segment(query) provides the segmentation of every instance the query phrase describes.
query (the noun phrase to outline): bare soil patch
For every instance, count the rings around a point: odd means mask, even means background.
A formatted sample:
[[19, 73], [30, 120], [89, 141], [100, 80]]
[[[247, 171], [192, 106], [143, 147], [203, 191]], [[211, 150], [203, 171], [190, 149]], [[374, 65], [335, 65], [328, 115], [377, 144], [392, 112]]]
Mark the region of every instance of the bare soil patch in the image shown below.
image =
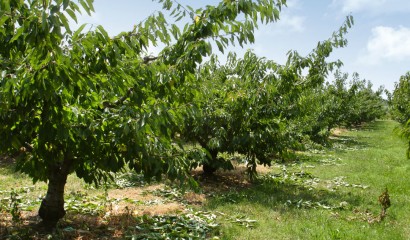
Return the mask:
[[344, 133], [348, 132], [348, 130], [344, 128], [335, 128], [331, 130], [331, 135], [333, 136], [337, 136], [335, 137], [343, 135]]
[[[124, 239], [126, 230], [137, 225], [136, 216], [149, 215], [149, 216], [162, 215], [169, 215], [187, 212], [187, 208], [199, 207], [206, 203], [207, 199], [213, 194], [238, 189], [248, 188], [252, 185], [246, 173], [246, 166], [242, 165], [237, 165], [233, 171], [217, 171], [215, 175], [210, 177], [205, 177], [200, 169], [193, 170], [192, 174], [202, 187], [200, 192], [187, 191], [181, 195], [176, 199], [170, 198], [157, 193], [170, 188], [164, 184], [153, 184], [140, 187], [131, 187], [120, 189], [112, 189], [108, 190], [107, 200], [112, 203], [107, 205], [103, 213], [94, 216], [90, 215], [75, 213], [68, 211], [65, 217], [61, 220], [56, 234], [62, 239]], [[7, 239], [4, 237], [16, 234], [27, 233], [23, 236], [30, 236], [30, 239], [47, 239], [49, 234], [46, 234], [39, 224], [41, 219], [37, 215], [37, 209], [30, 211], [21, 211], [21, 221], [18, 223], [13, 222], [10, 214], [6, 212], [0, 212], [0, 239]], [[259, 174], [264, 174], [271, 171], [270, 167], [258, 166], [257, 170]], [[13, 160], [9, 158], [2, 157], [0, 164], [11, 164]]]
[[[202, 173], [202, 169], [198, 168], [192, 171], [192, 174], [196, 180], [200, 183], [202, 189], [205, 194], [214, 193], [218, 193], [238, 189], [248, 188], [252, 186], [246, 171], [247, 169], [244, 164], [237, 164], [234, 168], [234, 170], [229, 171], [219, 170], [215, 172], [214, 176], [204, 176]], [[270, 166], [257, 165], [257, 171], [259, 175], [268, 174], [272, 169]]]

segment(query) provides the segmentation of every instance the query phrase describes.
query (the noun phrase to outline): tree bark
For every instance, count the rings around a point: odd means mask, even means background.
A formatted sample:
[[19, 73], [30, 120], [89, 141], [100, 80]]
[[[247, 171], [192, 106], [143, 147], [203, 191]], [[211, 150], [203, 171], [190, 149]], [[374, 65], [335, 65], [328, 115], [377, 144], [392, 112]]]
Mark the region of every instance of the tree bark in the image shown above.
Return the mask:
[[213, 175], [217, 168], [212, 165], [211, 163], [216, 161], [218, 153], [218, 151], [216, 150], [209, 150], [210, 156], [211, 154], [212, 159], [209, 159], [209, 163], [204, 163], [203, 166], [203, 174], [206, 175]]
[[64, 201], [64, 190], [67, 178], [69, 171], [67, 164], [70, 161], [66, 161], [61, 165], [51, 166], [49, 170], [48, 188], [47, 193], [44, 199], [42, 200], [39, 211], [39, 215], [45, 228], [50, 231], [54, 229], [61, 218], [65, 216]]

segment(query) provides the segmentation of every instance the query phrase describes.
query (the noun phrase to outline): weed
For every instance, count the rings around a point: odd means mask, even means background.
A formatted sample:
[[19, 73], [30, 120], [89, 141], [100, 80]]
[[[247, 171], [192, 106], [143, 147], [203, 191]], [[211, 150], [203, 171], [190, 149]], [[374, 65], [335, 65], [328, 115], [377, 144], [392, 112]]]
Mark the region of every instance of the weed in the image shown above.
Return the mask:
[[21, 211], [19, 207], [19, 204], [21, 204], [21, 199], [17, 193], [16, 193], [13, 188], [10, 194], [10, 213], [12, 216], [12, 221], [16, 223], [21, 222]]
[[390, 197], [389, 193], [387, 188], [385, 188], [385, 189], [379, 197], [378, 200], [380, 204], [382, 209], [380, 215], [380, 220], [383, 220], [385, 218], [386, 214], [386, 210], [391, 206]]

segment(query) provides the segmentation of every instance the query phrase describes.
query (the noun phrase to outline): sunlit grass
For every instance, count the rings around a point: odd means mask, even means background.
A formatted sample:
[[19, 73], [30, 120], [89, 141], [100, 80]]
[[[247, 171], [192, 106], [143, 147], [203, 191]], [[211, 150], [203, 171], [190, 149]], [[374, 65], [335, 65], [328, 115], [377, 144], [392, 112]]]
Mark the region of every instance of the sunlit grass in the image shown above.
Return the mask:
[[[0, 168], [0, 199], [9, 196], [9, 192], [13, 190], [19, 192], [25, 192], [24, 197], [33, 199], [42, 197], [46, 195], [47, 189], [47, 184], [44, 182], [38, 181], [40, 182], [33, 183], [32, 179], [28, 175], [14, 171], [15, 163], [11, 163], [9, 164], [4, 164]], [[99, 194], [101, 191], [101, 189], [97, 189], [93, 186], [88, 185], [82, 180], [78, 178], [74, 173], [68, 176], [65, 192], [68, 193], [87, 190], [87, 194], [92, 195]]]
[[[230, 216], [243, 214], [256, 221], [254, 227], [244, 228], [233, 222], [224, 222], [222, 226], [223, 239], [410, 239], [410, 183], [408, 176], [410, 165], [410, 161], [405, 158], [406, 144], [392, 132], [397, 123], [390, 121], [378, 121], [358, 131], [350, 131], [334, 139], [334, 148], [323, 152], [304, 154], [303, 161], [293, 164], [285, 165], [288, 178], [283, 178], [283, 165], [275, 166], [273, 170], [275, 174], [273, 180], [265, 181], [251, 188], [225, 196], [221, 195], [216, 197], [207, 204], [207, 209], [214, 211], [220, 211]], [[377, 198], [387, 186], [392, 204], [387, 211], [387, 216], [383, 221], [377, 220], [381, 209]], [[303, 177], [298, 179], [297, 174]], [[309, 174], [300, 175], [301, 172]]]

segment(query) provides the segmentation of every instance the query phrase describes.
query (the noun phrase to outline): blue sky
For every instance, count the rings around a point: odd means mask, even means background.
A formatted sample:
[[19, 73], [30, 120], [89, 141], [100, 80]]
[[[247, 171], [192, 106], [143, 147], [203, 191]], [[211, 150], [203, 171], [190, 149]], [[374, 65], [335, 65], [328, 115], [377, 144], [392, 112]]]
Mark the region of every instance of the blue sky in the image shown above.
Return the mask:
[[[282, 10], [280, 21], [267, 25], [261, 25], [257, 31], [255, 44], [244, 47], [251, 48], [259, 55], [283, 64], [286, 59], [286, 53], [290, 50], [296, 50], [303, 54], [307, 54], [316, 46], [317, 42], [329, 38], [333, 31], [337, 30], [348, 14], [353, 14], [355, 24], [347, 36], [349, 42], [348, 47], [334, 51], [330, 59], [341, 59], [344, 63], [342, 71], [351, 73], [358, 72], [360, 77], [372, 81], [376, 90], [381, 84], [391, 91], [401, 75], [410, 70], [410, 0], [287, 0], [288, 7]], [[79, 19], [79, 24], [86, 23], [101, 25], [112, 35], [132, 29], [133, 25], [144, 19], [150, 14], [157, 10], [161, 10], [161, 4], [147, 0], [120, 0], [116, 1], [94, 0], [95, 13], [91, 17], [83, 15]], [[187, 4], [195, 8], [208, 4], [212, 5], [218, 2], [217, 0], [198, 1], [178, 0], [182, 4]], [[247, 49], [236, 48], [231, 49], [241, 54]]]

